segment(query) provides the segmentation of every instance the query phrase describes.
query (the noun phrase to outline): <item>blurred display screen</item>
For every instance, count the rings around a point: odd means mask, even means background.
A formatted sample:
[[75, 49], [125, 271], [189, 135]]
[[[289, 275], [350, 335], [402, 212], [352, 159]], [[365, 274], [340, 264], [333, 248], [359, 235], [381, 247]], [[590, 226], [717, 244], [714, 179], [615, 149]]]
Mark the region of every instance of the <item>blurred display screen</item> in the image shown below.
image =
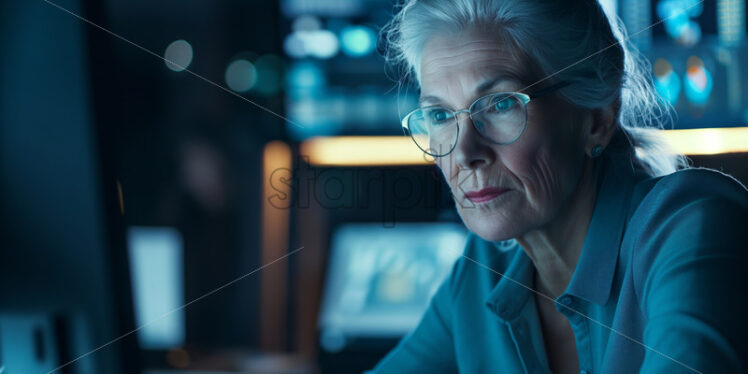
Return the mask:
[[[748, 82], [748, 50], [745, 45], [746, 25], [745, 0], [698, 1], [694, 0], [623, 1], [620, 10], [630, 35], [651, 26], [646, 38], [637, 37], [633, 39], [651, 61], [654, 84], [661, 98], [673, 106], [677, 115], [674, 128], [725, 127], [746, 126], [748, 122], [748, 96], [743, 93], [745, 86]], [[633, 15], [638, 13], [643, 16], [640, 21]]]
[[[377, 32], [392, 16], [393, 2], [383, 0], [356, 0], [342, 3], [329, 1], [285, 0], [280, 3], [285, 19], [284, 51], [289, 59], [285, 90], [289, 118], [304, 127], [288, 126], [289, 134], [296, 141], [315, 136], [346, 135], [400, 135], [399, 118], [417, 105], [418, 90], [411, 86], [398, 87], [396, 70], [388, 71], [380, 51], [376, 49]], [[639, 49], [652, 66], [652, 77], [659, 95], [674, 108], [673, 128], [735, 127], [748, 125], [748, 95], [742, 94], [748, 85], [748, 48], [745, 43], [746, 27], [746, 0], [720, 0], [710, 1], [688, 0], [599, 0], [606, 11], [621, 18], [627, 30], [629, 41]]]
[[324, 348], [330, 351], [341, 349], [349, 337], [387, 337], [404, 335], [416, 325], [437, 288], [449, 273], [454, 262], [462, 253], [466, 238], [466, 231], [462, 225], [453, 223], [408, 223], [389, 228], [378, 224], [343, 224], [334, 232], [330, 254], [328, 273], [320, 318], [321, 343]]
[[136, 323], [139, 342], [142, 349], [168, 349], [183, 344], [185, 337], [184, 311], [180, 307], [184, 304], [183, 281], [183, 252], [182, 237], [176, 229], [165, 227], [130, 227], [127, 233]]

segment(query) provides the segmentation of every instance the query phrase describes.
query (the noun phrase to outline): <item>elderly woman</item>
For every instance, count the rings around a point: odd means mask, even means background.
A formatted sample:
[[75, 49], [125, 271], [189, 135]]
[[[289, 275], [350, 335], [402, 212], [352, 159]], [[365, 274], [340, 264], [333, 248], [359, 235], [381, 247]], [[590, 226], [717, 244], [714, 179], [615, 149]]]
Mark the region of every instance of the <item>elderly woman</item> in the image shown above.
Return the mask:
[[655, 95], [645, 66], [627, 46], [618, 22], [611, 23], [595, 0], [427, 0], [406, 2], [383, 33], [389, 45], [389, 60], [403, 64], [420, 88], [420, 106], [403, 119], [403, 126], [419, 148], [434, 158], [451, 188], [461, 218], [471, 232], [463, 256], [437, 291], [418, 326], [374, 368], [375, 373], [633, 373], [723, 373], [748, 371], [748, 308], [744, 299], [748, 293], [748, 191], [735, 179], [713, 170], [687, 168], [683, 156], [668, 153], [649, 127], [660, 127], [667, 112]]

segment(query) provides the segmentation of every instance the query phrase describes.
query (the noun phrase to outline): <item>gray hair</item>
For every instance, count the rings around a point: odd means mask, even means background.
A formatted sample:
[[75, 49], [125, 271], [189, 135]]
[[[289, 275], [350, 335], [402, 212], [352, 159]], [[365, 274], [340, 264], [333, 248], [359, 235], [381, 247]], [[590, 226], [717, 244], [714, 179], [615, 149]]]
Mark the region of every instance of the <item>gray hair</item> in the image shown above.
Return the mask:
[[390, 66], [399, 67], [400, 83], [410, 80], [420, 86], [420, 63], [421, 53], [429, 37], [436, 33], [457, 33], [470, 27], [485, 26], [498, 31], [499, 36], [510, 43], [536, 65], [545, 78], [532, 84], [537, 84], [546, 80], [575, 82], [558, 91], [567, 101], [579, 107], [589, 109], [601, 108], [613, 104], [618, 108], [618, 129], [606, 152], [616, 150], [628, 153], [631, 161], [652, 176], [665, 175], [687, 166], [687, 159], [669, 148], [656, 130], [665, 128], [672, 120], [672, 108], [657, 95], [652, 83], [650, 65], [629, 42], [622, 21], [615, 16], [608, 17], [596, 0], [535, 0], [529, 1], [507, 0], [407, 0], [400, 4], [398, 14], [382, 29], [381, 38], [386, 44], [385, 59]]

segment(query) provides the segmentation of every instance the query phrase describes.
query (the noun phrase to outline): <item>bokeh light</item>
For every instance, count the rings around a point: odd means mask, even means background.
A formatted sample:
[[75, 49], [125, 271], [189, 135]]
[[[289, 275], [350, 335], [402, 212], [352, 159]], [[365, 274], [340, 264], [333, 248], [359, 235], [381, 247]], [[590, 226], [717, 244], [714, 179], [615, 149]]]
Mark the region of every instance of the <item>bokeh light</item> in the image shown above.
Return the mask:
[[255, 66], [257, 73], [257, 80], [254, 87], [256, 91], [266, 95], [272, 95], [278, 93], [281, 89], [284, 61], [278, 56], [270, 54], [262, 56], [255, 61]]
[[257, 72], [253, 64], [247, 60], [243, 59], [238, 59], [229, 64], [225, 73], [225, 79], [229, 88], [237, 92], [245, 92], [251, 89], [254, 85], [257, 79]]
[[703, 1], [695, 0], [661, 0], [657, 5], [656, 9], [659, 18], [663, 21], [666, 32], [678, 43], [687, 46], [692, 46], [696, 44], [701, 40], [702, 33], [700, 25], [691, 19], [698, 17], [702, 14], [704, 6]]
[[361, 57], [370, 54], [375, 48], [376, 33], [371, 28], [364, 26], [347, 26], [341, 32], [341, 37], [342, 51], [347, 55], [353, 57]]
[[658, 93], [664, 100], [674, 106], [677, 101], [680, 93], [681, 87], [680, 77], [674, 71], [671, 64], [665, 58], [659, 58], [655, 61], [654, 68], [655, 80], [654, 78], [655, 87]]
[[717, 10], [718, 30], [719, 40], [722, 45], [732, 47], [740, 45], [745, 36], [746, 8], [746, 4], [745, 0], [719, 0], [717, 3]]
[[294, 58], [300, 58], [305, 57], [307, 53], [305, 47], [304, 40], [296, 33], [292, 33], [285, 38], [284, 45], [284, 49], [287, 55]]
[[712, 91], [713, 83], [712, 75], [704, 65], [703, 61], [698, 56], [690, 56], [687, 62], [687, 71], [684, 77], [684, 91], [685, 95], [690, 102], [697, 105], [702, 106], [707, 103]]
[[179, 39], [173, 42], [167, 47], [164, 53], [165, 65], [171, 70], [178, 72], [185, 70], [190, 65], [193, 58], [193, 48], [187, 41]]
[[326, 82], [325, 76], [322, 70], [315, 63], [307, 62], [300, 62], [292, 65], [286, 77], [288, 87], [295, 89], [315, 89], [324, 86]]
[[296, 31], [286, 37], [284, 44], [284, 50], [290, 56], [295, 58], [312, 57], [323, 59], [331, 58], [337, 54], [339, 50], [339, 43], [336, 35], [328, 30], [307, 30], [305, 31]]
[[308, 15], [304, 15], [295, 19], [292, 25], [292, 29], [294, 32], [313, 31], [321, 29], [321, 21], [316, 17]]

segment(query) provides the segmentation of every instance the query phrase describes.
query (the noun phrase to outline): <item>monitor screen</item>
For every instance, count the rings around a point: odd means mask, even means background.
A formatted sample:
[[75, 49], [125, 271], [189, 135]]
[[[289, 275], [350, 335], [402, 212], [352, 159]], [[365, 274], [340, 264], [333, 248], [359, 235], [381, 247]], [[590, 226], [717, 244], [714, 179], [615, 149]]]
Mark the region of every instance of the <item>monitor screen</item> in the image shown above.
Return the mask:
[[415, 327], [437, 288], [449, 273], [454, 262], [462, 253], [465, 244], [467, 232], [463, 225], [452, 223], [407, 223], [388, 228], [378, 224], [347, 224], [339, 226], [333, 234], [329, 259], [328, 276], [325, 286], [323, 303], [319, 321], [322, 347], [329, 351], [341, 350], [348, 337], [391, 337], [402, 336]]
[[183, 249], [181, 233], [171, 227], [145, 227], [135, 226], [128, 229], [128, 247], [136, 325], [141, 328], [137, 331], [140, 347], [146, 349], [168, 349], [183, 345], [185, 337], [185, 319], [183, 307], [184, 302], [183, 279]]

